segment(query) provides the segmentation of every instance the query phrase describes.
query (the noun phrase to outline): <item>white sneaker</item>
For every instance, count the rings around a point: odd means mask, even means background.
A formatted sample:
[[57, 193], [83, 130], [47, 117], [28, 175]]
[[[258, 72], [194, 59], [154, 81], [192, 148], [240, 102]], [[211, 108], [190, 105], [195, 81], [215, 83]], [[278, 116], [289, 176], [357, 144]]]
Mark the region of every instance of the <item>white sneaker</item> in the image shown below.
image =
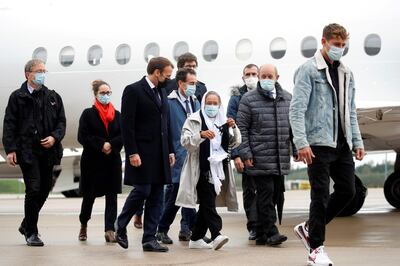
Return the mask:
[[309, 242], [309, 235], [308, 228], [306, 224], [306, 222], [302, 222], [294, 227], [294, 231], [295, 235], [299, 238], [305, 247], [308, 253], [312, 252], [311, 251], [310, 245]]
[[192, 249], [211, 249], [214, 247], [210, 244], [208, 244], [202, 239], [198, 239], [200, 240], [194, 241], [190, 240], [189, 243], [189, 248]]
[[216, 237], [212, 243], [212, 246], [214, 250], [218, 250], [224, 246], [229, 240], [229, 238], [228, 237], [223, 235], [218, 235], [220, 236]]
[[333, 263], [329, 258], [327, 254], [324, 250], [324, 246], [321, 246], [316, 249], [315, 249], [308, 255], [308, 259], [307, 261], [308, 265], [313, 266], [333, 266]]

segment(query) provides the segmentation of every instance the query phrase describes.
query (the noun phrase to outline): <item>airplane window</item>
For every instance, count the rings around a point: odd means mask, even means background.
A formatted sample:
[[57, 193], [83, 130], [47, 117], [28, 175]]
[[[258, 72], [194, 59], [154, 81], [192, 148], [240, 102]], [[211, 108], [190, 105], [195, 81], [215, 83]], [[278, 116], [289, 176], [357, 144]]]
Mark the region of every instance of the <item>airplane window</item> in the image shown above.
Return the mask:
[[178, 58], [178, 57], [183, 54], [188, 52], [189, 51], [189, 47], [187, 43], [183, 41], [180, 41], [174, 45], [173, 52], [173, 56], [176, 62]]
[[98, 45], [94, 45], [90, 47], [88, 51], [87, 59], [90, 65], [95, 66], [100, 64], [101, 62], [102, 56], [103, 58], [103, 53], [102, 48]]
[[116, 52], [115, 57], [118, 64], [123, 65], [127, 64], [130, 60], [131, 56], [131, 49], [129, 45], [127, 44], [121, 44], [116, 48]]
[[253, 48], [252, 43], [249, 39], [243, 39], [239, 40], [236, 46], [236, 55], [237, 59], [242, 60], [246, 60], [250, 58], [251, 57]]
[[47, 59], [47, 51], [46, 49], [42, 47], [39, 47], [35, 49], [32, 55], [32, 59], [40, 59], [44, 62], [46, 63]]
[[202, 51], [204, 60], [205, 60], [209, 62], [213, 61], [217, 58], [218, 54], [218, 46], [217, 42], [213, 40], [210, 40], [204, 43]]
[[144, 58], [147, 63], [151, 58], [156, 57], [158, 57], [160, 53], [160, 48], [158, 44], [156, 43], [150, 43], [146, 45], [144, 52]]
[[61, 65], [66, 67], [72, 65], [74, 61], [74, 51], [73, 47], [69, 46], [65, 46], [67, 47], [62, 48], [60, 52], [59, 57], [60, 63]]
[[364, 43], [364, 49], [367, 55], [373, 56], [378, 54], [380, 52], [381, 48], [381, 39], [379, 35], [375, 34], [370, 34], [366, 36]]
[[276, 37], [278, 38], [273, 39], [270, 44], [270, 52], [271, 56], [275, 59], [279, 59], [283, 58], [286, 52], [287, 46], [286, 40], [280, 37]]
[[303, 56], [307, 58], [314, 56], [314, 55], [317, 50], [317, 39], [311, 36], [307, 36], [302, 40], [301, 47], [301, 51]]

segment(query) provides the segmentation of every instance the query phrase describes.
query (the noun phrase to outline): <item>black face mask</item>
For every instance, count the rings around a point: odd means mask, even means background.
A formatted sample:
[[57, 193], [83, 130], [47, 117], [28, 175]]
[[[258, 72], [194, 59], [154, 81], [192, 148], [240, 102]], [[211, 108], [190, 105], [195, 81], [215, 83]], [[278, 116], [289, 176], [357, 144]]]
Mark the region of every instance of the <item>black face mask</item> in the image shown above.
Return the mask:
[[166, 79], [162, 82], [158, 81], [158, 83], [157, 87], [159, 88], [163, 88], [167, 87], [168, 83], [172, 81], [168, 78], [164, 78]]

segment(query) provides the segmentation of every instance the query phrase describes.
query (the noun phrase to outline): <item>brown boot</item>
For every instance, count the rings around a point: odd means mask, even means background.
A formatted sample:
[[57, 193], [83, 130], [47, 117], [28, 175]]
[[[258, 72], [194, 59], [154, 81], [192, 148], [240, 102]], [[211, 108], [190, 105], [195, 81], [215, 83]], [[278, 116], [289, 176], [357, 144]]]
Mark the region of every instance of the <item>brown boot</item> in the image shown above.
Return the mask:
[[106, 242], [111, 243], [116, 243], [116, 240], [114, 231], [110, 230], [109, 230], [105, 232], [105, 238]]
[[142, 216], [136, 215], [134, 215], [134, 227], [138, 229], [141, 229], [143, 227], [142, 222]]
[[87, 225], [81, 225], [80, 231], [79, 234], [79, 240], [82, 241], [86, 241], [87, 239]]

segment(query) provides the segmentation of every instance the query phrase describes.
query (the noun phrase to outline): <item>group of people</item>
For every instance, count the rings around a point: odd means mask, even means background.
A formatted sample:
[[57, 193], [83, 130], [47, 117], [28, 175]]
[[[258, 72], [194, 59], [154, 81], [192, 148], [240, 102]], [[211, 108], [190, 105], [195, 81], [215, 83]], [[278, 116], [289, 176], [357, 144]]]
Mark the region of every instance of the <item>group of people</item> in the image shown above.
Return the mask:
[[[83, 196], [80, 218], [79, 241], [87, 240], [87, 227], [96, 197], [105, 196], [105, 241], [118, 243], [122, 248], [128, 248], [127, 228], [133, 216], [140, 219], [134, 223], [141, 224], [141, 213], [144, 213], [142, 245], [144, 251], [167, 252], [169, 247], [161, 245], [174, 243], [167, 233], [181, 207], [179, 241], [189, 241], [189, 248], [218, 250], [228, 242], [229, 238], [221, 233], [223, 221], [216, 211], [216, 206], [225, 206], [231, 211], [238, 211], [235, 184], [230, 159], [242, 176], [243, 198], [250, 240], [255, 240], [256, 245], [281, 245], [288, 237], [279, 232], [276, 222], [281, 221], [284, 196], [284, 176], [289, 173], [291, 157], [307, 164], [311, 190], [310, 219], [295, 226], [294, 231], [307, 249], [307, 260], [310, 265], [334, 265], [324, 250], [325, 227], [355, 195], [353, 150], [358, 161], [364, 158], [363, 144], [357, 122], [353, 73], [340, 60], [349, 36], [345, 28], [337, 24], [329, 24], [323, 29], [322, 48], [295, 72], [293, 96], [280, 85], [277, 66], [249, 64], [243, 68], [243, 87], [233, 87], [226, 113], [219, 94], [214, 91], [207, 91], [205, 84], [197, 80], [197, 58], [191, 53], [182, 54], [178, 59], [175, 79], [171, 79], [174, 65], [164, 57], [151, 58], [147, 66], [147, 75], [124, 89], [120, 112], [116, 110], [111, 102], [112, 91], [110, 85], [100, 79], [92, 82], [94, 105], [83, 111], [79, 122], [78, 139], [82, 146], [80, 190]], [[47, 198], [51, 187], [53, 166], [60, 163], [62, 152], [61, 141], [65, 135], [66, 121], [62, 99], [58, 94], [44, 85], [46, 69], [42, 61], [33, 58], [25, 66], [26, 81], [10, 96], [4, 120], [3, 142], [9, 165], [20, 165], [26, 187], [25, 216], [19, 228], [29, 246], [44, 246], [39, 236], [37, 225], [40, 210]], [[120, 153], [123, 147], [126, 157], [124, 183], [133, 187], [126, 200], [121, 212], [117, 217], [117, 194], [121, 192], [122, 177]], [[334, 194], [329, 194], [329, 178], [334, 180]]]

